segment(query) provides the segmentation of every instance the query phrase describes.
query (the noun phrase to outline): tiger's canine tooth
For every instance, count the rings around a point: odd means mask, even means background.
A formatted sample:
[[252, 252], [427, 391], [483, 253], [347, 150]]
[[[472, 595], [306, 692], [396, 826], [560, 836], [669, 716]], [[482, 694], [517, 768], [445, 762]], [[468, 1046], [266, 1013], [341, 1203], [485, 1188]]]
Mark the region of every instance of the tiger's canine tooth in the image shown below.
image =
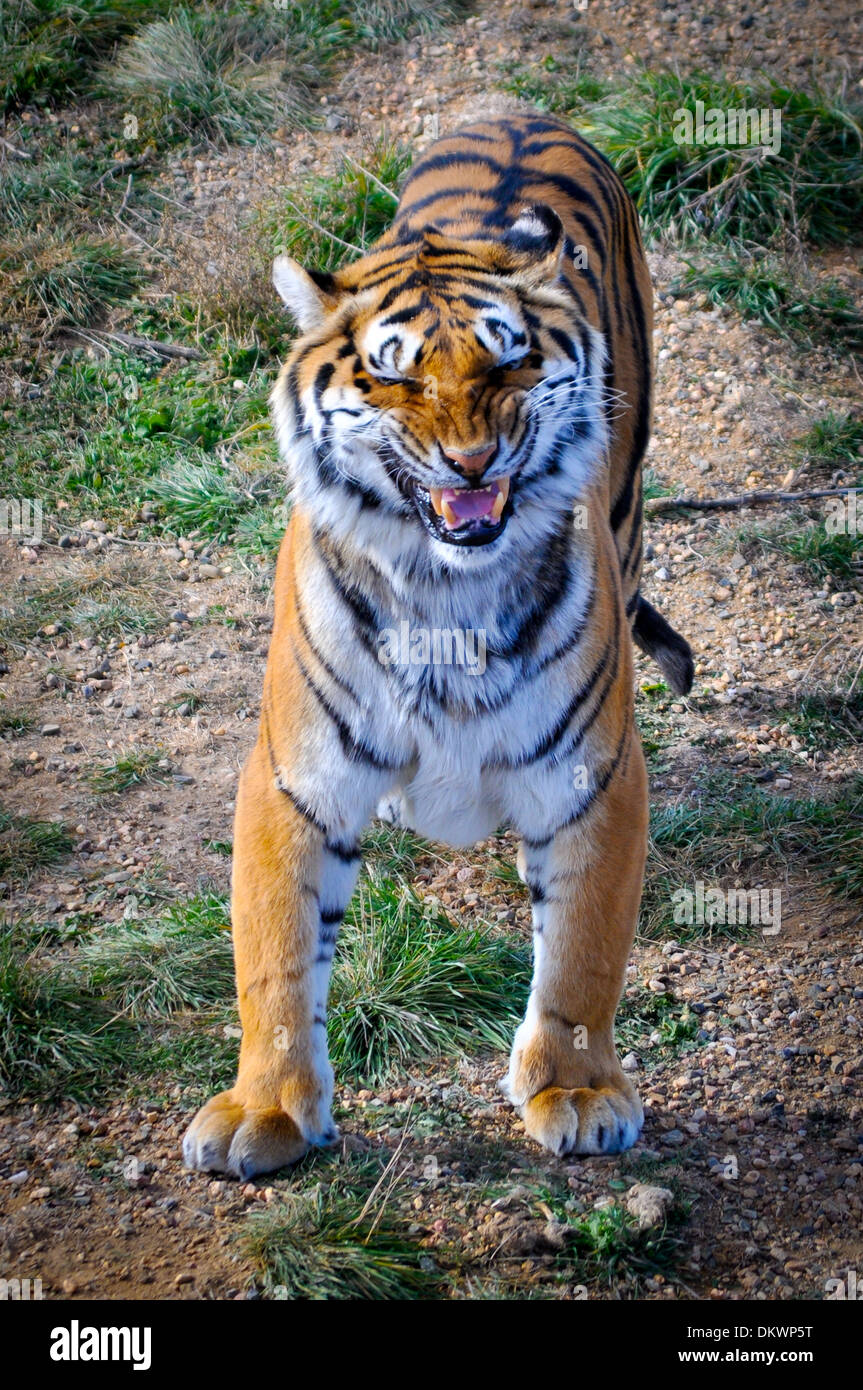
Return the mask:
[[442, 489], [436, 488], [431, 488], [429, 494], [433, 508], [437, 515], [443, 515], [442, 494]]
[[491, 515], [493, 521], [497, 522], [500, 518], [508, 497], [510, 485], [510, 481], [508, 477], [497, 480], [498, 491], [493, 504]]

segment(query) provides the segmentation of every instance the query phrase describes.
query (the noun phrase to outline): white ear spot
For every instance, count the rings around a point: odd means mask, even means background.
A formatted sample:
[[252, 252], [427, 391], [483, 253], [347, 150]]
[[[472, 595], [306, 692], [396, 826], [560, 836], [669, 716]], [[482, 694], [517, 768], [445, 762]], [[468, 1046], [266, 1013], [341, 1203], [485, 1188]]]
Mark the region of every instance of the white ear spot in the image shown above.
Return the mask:
[[282, 255], [274, 260], [272, 276], [274, 287], [303, 332], [308, 331], [320, 325], [326, 316], [328, 305], [324, 293], [302, 266], [291, 258]]
[[520, 214], [512, 226], [512, 233], [527, 239], [539, 241], [545, 239], [548, 235], [548, 227], [530, 210]]

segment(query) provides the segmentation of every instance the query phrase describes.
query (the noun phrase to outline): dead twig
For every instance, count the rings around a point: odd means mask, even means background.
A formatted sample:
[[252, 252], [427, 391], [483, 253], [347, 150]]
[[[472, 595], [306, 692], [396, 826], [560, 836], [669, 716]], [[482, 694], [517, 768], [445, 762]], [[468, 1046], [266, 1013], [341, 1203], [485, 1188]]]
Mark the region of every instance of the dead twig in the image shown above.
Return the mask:
[[358, 160], [348, 153], [344, 156], [355, 168], [361, 172], [369, 179], [384, 193], [394, 201], [397, 205], [400, 197], [390, 188], [370, 170]]
[[794, 492], [770, 491], [759, 491], [717, 498], [700, 498], [681, 496], [649, 499], [645, 505], [645, 514], [650, 515], [672, 510], [687, 509], [706, 511], [746, 508], [752, 506], [785, 504], [845, 495], [854, 490], [851, 486], [806, 490]]
[[4, 137], [0, 135], [0, 143], [13, 157], [25, 160], [32, 160], [32, 155], [28, 152], [19, 148], [14, 145]]
[[124, 159], [112, 165], [94, 180], [91, 186], [95, 189], [100, 187], [106, 179], [120, 173], [125, 173], [131, 170], [138, 168], [141, 164], [146, 163], [146, 159], [139, 156]]
[[363, 248], [341, 238], [311, 217], [298, 205], [289, 199], [286, 203], [287, 207], [304, 223], [310, 228], [350, 251], [355, 252], [359, 255], [364, 255]]
[[191, 361], [205, 360], [205, 354], [194, 348], [184, 345], [145, 338], [141, 336], [95, 329], [87, 333], [78, 327], [72, 327], [66, 330], [90, 341], [96, 341], [102, 344], [105, 339], [136, 352], [146, 353], [167, 358], [178, 358]]
[[132, 188], [133, 179], [133, 175], [130, 173], [128, 177], [126, 188], [119, 208], [117, 213], [117, 217], [121, 216], [127, 205]]

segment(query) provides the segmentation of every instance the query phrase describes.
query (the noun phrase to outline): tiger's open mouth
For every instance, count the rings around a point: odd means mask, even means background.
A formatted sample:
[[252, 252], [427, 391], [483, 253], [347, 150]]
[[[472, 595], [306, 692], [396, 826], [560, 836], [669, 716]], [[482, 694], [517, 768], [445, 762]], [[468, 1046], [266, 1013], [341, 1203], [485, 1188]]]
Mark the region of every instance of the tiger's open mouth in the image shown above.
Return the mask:
[[500, 478], [483, 487], [448, 488], [426, 490], [418, 485], [414, 486], [414, 498], [424, 525], [434, 538], [450, 544], [473, 546], [489, 544], [501, 535], [512, 513], [509, 478]]

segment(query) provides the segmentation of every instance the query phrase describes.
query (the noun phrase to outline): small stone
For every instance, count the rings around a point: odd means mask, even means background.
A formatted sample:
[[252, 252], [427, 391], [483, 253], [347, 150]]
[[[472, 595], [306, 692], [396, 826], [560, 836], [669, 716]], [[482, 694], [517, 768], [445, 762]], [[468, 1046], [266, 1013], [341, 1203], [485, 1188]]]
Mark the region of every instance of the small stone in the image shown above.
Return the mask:
[[59, 724], [46, 724], [42, 726], [41, 732], [42, 736], [49, 737], [58, 736], [61, 732]]
[[646, 1230], [661, 1224], [665, 1219], [669, 1208], [673, 1200], [673, 1193], [668, 1189], [647, 1184], [636, 1183], [626, 1194], [625, 1205], [628, 1212], [636, 1218], [639, 1230]]

